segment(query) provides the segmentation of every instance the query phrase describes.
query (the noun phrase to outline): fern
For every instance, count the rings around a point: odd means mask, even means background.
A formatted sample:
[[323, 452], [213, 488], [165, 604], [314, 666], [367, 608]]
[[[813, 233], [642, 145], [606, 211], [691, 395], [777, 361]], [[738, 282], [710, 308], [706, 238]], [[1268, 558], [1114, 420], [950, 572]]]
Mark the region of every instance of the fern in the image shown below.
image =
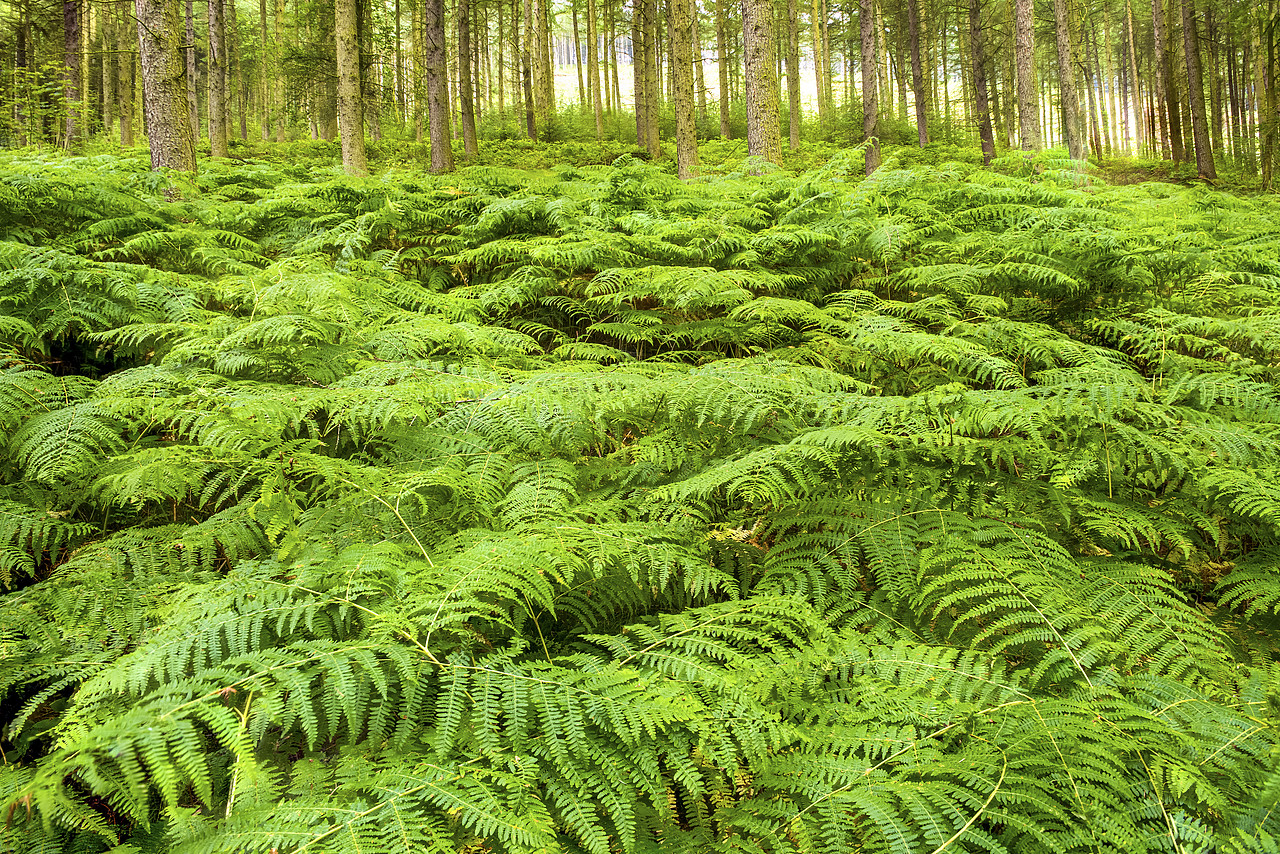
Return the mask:
[[639, 160], [535, 174], [488, 165], [445, 176], [340, 177], [324, 166], [210, 163], [192, 200], [159, 202], [134, 159], [0, 160], [0, 422], [6, 430], [0, 510], [0, 799], [3, 846], [22, 851], [330, 852], [415, 851], [1070, 851], [1263, 850], [1280, 837], [1276, 800], [1277, 420], [1272, 203], [1173, 187], [1077, 188], [1062, 163], [1020, 178], [1026, 162], [903, 167], [908, 151], [864, 181], [856, 149], [802, 176], [771, 169], [686, 184]]

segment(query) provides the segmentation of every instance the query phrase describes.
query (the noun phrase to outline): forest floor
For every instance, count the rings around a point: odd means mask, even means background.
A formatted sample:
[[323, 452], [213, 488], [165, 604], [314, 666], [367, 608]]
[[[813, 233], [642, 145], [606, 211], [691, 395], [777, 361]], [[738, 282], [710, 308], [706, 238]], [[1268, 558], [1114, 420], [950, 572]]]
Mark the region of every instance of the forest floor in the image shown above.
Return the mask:
[[301, 142], [208, 162], [172, 201], [141, 151], [75, 157], [0, 152], [0, 806], [0, 851], [156, 854], [583, 852], [594, 854], [979, 850], [1003, 854], [1265, 851], [1280, 833], [1280, 205], [1274, 197], [1181, 185], [1140, 162], [1082, 171], [1059, 153], [1001, 155], [989, 169], [972, 148], [893, 148], [869, 178], [859, 150], [807, 144], [776, 168], [746, 158], [739, 141], [705, 145], [703, 178], [685, 183], [617, 143], [532, 143], [487, 142], [479, 162], [443, 176], [426, 173], [420, 146], [376, 143], [374, 176], [343, 176], [334, 144]]

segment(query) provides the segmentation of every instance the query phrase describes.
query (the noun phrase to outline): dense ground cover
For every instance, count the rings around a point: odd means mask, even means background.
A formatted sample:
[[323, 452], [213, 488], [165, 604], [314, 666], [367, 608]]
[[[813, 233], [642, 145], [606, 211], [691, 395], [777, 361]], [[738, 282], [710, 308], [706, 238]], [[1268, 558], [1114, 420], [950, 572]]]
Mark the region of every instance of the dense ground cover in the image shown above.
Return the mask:
[[865, 181], [855, 152], [809, 172], [726, 173], [688, 185], [633, 159], [528, 172], [487, 165], [436, 178], [405, 169], [353, 180], [317, 164], [209, 164], [189, 201], [164, 202], [157, 181], [134, 159], [0, 160], [0, 317], [4, 487], [0, 491], [0, 841], [10, 851], [340, 852], [503, 851], [1274, 851], [1280, 832], [1280, 675], [1276, 646], [1280, 588], [1279, 204], [1165, 183], [1116, 187], [1016, 155], [994, 168], [892, 161]]

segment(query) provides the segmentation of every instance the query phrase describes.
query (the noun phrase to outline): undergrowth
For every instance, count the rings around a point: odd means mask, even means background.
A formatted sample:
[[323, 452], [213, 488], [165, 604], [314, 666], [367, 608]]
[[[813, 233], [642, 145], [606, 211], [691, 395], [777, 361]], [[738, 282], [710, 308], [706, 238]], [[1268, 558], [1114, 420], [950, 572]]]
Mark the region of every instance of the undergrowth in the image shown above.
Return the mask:
[[800, 175], [727, 162], [719, 177], [687, 184], [631, 158], [524, 172], [486, 164], [435, 178], [410, 169], [354, 180], [309, 163], [208, 163], [188, 201], [163, 202], [163, 184], [134, 159], [0, 160], [0, 412], [4, 441], [0, 498], [0, 837], [4, 851], [130, 852], [731, 851], [1249, 852], [1275, 849], [1280, 833], [1280, 574], [1279, 237], [1274, 203], [1163, 183], [1113, 187], [1059, 159], [1008, 156], [989, 172], [966, 163], [892, 161], [864, 181], [857, 151]]

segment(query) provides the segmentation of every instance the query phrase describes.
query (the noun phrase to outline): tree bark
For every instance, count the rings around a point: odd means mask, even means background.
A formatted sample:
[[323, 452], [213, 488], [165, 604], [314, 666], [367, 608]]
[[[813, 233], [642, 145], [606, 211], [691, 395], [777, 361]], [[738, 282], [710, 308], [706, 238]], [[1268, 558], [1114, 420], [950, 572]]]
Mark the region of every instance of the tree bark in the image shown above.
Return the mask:
[[863, 113], [863, 134], [866, 145], [864, 157], [864, 172], [869, 177], [880, 165], [880, 154], [878, 138], [878, 108], [876, 65], [876, 44], [875, 19], [872, 0], [860, 0], [861, 86]]
[[698, 169], [698, 155], [696, 134], [692, 47], [693, 5], [692, 0], [671, 0], [672, 45], [671, 56], [675, 95], [677, 166], [678, 177], [683, 180], [696, 176]]
[[135, 35], [128, 30], [129, 14], [125, 8], [118, 6], [116, 12], [119, 16], [116, 27], [118, 60], [116, 67], [117, 78], [116, 87], [119, 106], [120, 137], [122, 147], [128, 148], [134, 146], [134, 52], [137, 47]]
[[272, 107], [275, 130], [275, 138], [277, 142], [284, 142], [286, 138], [286, 124], [284, 116], [285, 90], [284, 76], [280, 71], [280, 61], [284, 35], [284, 0], [274, 0], [273, 15], [274, 32], [275, 36], [272, 51], [273, 89]]
[[634, 0], [632, 11], [632, 28], [631, 33], [634, 107], [635, 112], [637, 148], [647, 148], [648, 106], [647, 71], [645, 67], [647, 59], [647, 52], [645, 44], [647, 34], [644, 25], [644, 0]]
[[196, 155], [193, 131], [190, 123], [182, 46], [183, 31], [181, 27], [178, 0], [134, 0], [138, 29], [138, 40], [152, 169], [171, 169], [194, 174], [196, 170]]
[[731, 139], [730, 109], [729, 92], [730, 88], [726, 30], [727, 26], [725, 5], [729, 0], [713, 0], [715, 7], [716, 44], [719, 81], [719, 100], [720, 134], [723, 139]]
[[229, 155], [227, 124], [225, 73], [226, 56], [223, 0], [207, 0], [209, 47], [207, 62], [208, 112], [211, 157], [224, 158]]
[[360, 51], [357, 29], [357, 0], [335, 0], [335, 30], [337, 73], [337, 97], [343, 167], [347, 174], [358, 175], [368, 173], [364, 136], [363, 95], [360, 77]]
[[1043, 145], [1036, 100], [1037, 92], [1035, 80], [1034, 51], [1034, 0], [1015, 0], [1015, 21], [1016, 43], [1015, 55], [1017, 79], [1019, 134], [1021, 148], [1025, 151], [1039, 151]]
[[1205, 108], [1203, 82], [1196, 25], [1194, 0], [1183, 0], [1181, 5], [1184, 49], [1187, 67], [1189, 97], [1197, 170], [1200, 177], [1206, 179], [1217, 179]]
[[423, 23], [425, 50], [424, 64], [429, 133], [431, 146], [431, 172], [438, 173], [452, 171], [454, 164], [451, 146], [450, 111], [447, 86], [448, 66], [445, 31], [445, 17], [444, 0], [425, 0]]
[[927, 92], [924, 84], [920, 48], [920, 33], [918, 0], [906, 0], [910, 43], [912, 88], [914, 101], [919, 147], [925, 147], [929, 141], [927, 112], [928, 102]]
[[792, 150], [798, 149], [800, 142], [801, 116], [799, 66], [799, 36], [797, 0], [788, 0], [786, 70], [789, 110], [789, 145]]
[[1163, 96], [1167, 117], [1169, 147], [1175, 163], [1183, 162], [1185, 158], [1179, 100], [1173, 70], [1169, 35], [1165, 11], [1162, 9], [1161, 0], [1152, 0], [1153, 16], [1153, 35], [1160, 68], [1157, 84], [1163, 86]]
[[478, 149], [471, 64], [472, 45], [470, 28], [471, 24], [470, 0], [458, 0], [457, 12], [459, 86], [459, 97], [465, 156], [468, 160], [478, 156]]
[[1070, 158], [1074, 160], [1084, 160], [1086, 156], [1084, 135], [1081, 127], [1079, 101], [1075, 83], [1075, 67], [1065, 0], [1053, 0], [1060, 92], [1063, 117], [1063, 128]]
[[592, 105], [597, 141], [603, 141], [603, 105], [598, 47], [597, 13], [596, 0], [587, 0], [587, 76], [592, 98]]
[[994, 155], [994, 142], [990, 112], [985, 64], [985, 50], [981, 17], [980, 0], [969, 0], [968, 8], [970, 37], [970, 50], [973, 69], [972, 74], [975, 98], [975, 104], [984, 163], [989, 166]]
[[825, 128], [827, 122], [829, 105], [825, 95], [824, 82], [829, 76], [830, 70], [825, 61], [822, 36], [822, 20], [824, 7], [823, 0], [813, 0], [811, 8], [811, 24], [818, 112], [820, 124]]
[[521, 43], [521, 78], [525, 104], [526, 134], [530, 140], [536, 140], [538, 120], [536, 103], [533, 92], [533, 55], [535, 47], [533, 43], [534, 36], [533, 23], [533, 0], [523, 0], [523, 19], [524, 26]]
[[575, 61], [578, 85], [580, 106], [585, 107], [587, 102], [587, 94], [585, 85], [582, 52], [582, 45], [580, 37], [578, 9], [576, 0], [571, 3], [572, 26], [574, 45], [573, 51]]
[[199, 143], [200, 129], [197, 89], [196, 40], [194, 20], [193, 0], [186, 0], [185, 13], [186, 34], [185, 67], [186, 71], [185, 84], [188, 103], [189, 121], [195, 141]]
[[1143, 112], [1136, 55], [1135, 34], [1131, 0], [1125, 0], [1126, 27], [1127, 39], [1127, 55], [1132, 118], [1135, 132], [1135, 140], [1139, 151], [1143, 148], [1145, 141], [1145, 128], [1142, 120]]
[[63, 0], [64, 67], [63, 72], [63, 92], [65, 103], [64, 148], [69, 150], [75, 147], [83, 131], [83, 120], [81, 98], [82, 84], [80, 78], [80, 30], [82, 25], [79, 0]]
[[662, 155], [659, 137], [659, 119], [661, 104], [660, 68], [658, 42], [659, 27], [656, 0], [643, 0], [645, 39], [645, 82], [647, 93], [646, 131], [645, 136], [647, 147], [652, 160], [658, 160]]
[[745, 47], [747, 131], [748, 153], [774, 163], [778, 162], [781, 149], [778, 86], [772, 22], [772, 4], [767, 0], [742, 0], [742, 11]]

